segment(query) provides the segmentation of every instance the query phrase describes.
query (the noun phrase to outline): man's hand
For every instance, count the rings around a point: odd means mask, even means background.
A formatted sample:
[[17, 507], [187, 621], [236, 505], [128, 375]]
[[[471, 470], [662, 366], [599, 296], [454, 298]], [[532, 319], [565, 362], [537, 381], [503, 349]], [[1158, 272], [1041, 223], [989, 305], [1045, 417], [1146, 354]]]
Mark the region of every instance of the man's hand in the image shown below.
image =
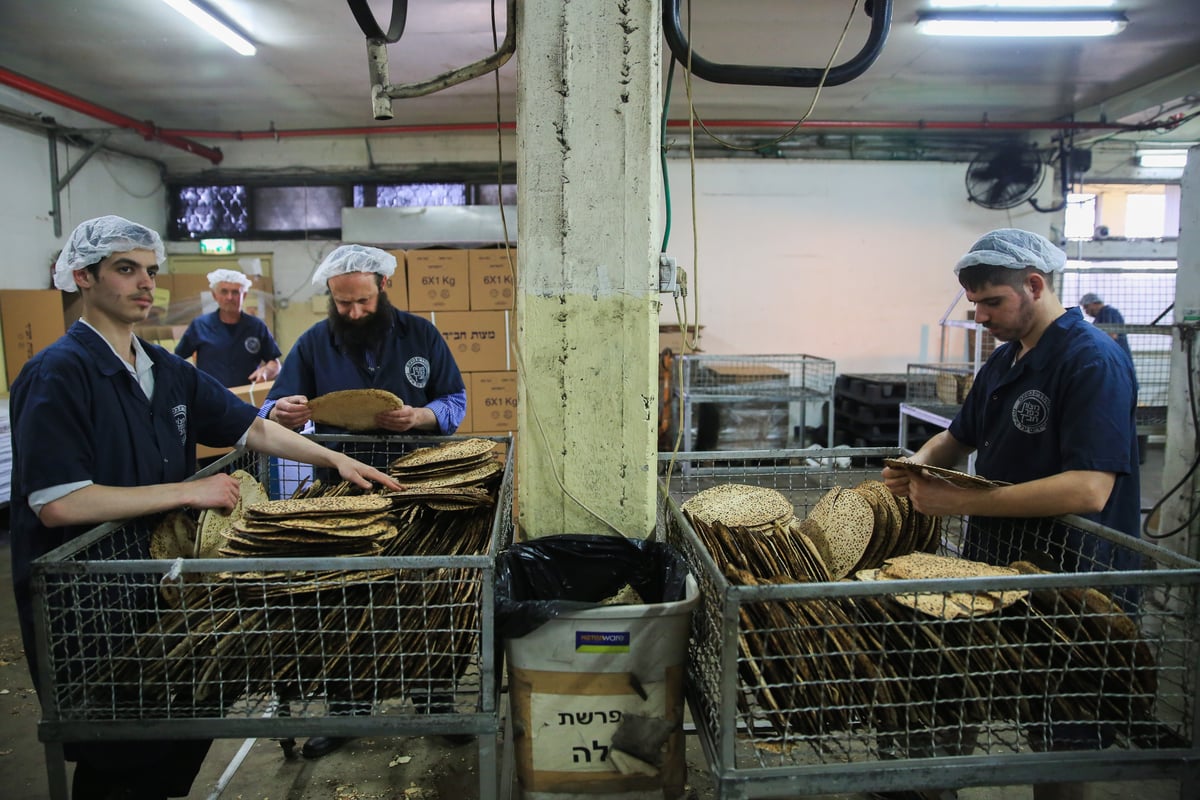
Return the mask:
[[295, 395], [278, 399], [270, 413], [269, 418], [287, 428], [294, 429], [301, 427], [311, 419], [311, 411], [308, 405], [308, 397], [301, 395]]
[[240, 482], [229, 474], [219, 473], [204, 478], [179, 484], [186, 495], [185, 505], [201, 509], [221, 509], [230, 510], [234, 508], [240, 496]]
[[372, 481], [394, 491], [398, 491], [402, 488], [399, 483], [384, 473], [365, 464], [342, 454], [337, 454], [336, 466], [341, 477], [346, 480], [364, 489], [372, 489]]
[[967, 513], [968, 504], [978, 496], [979, 492], [990, 491], [986, 489], [972, 489], [960, 487], [938, 477], [928, 475], [923, 472], [909, 471], [909, 478], [907, 482], [907, 496], [916, 510], [930, 516], [954, 515]]
[[375, 423], [379, 428], [393, 432], [403, 432], [411, 430], [436, 430], [438, 425], [436, 417], [432, 411], [427, 408], [405, 405], [401, 408], [386, 411], [376, 415]]

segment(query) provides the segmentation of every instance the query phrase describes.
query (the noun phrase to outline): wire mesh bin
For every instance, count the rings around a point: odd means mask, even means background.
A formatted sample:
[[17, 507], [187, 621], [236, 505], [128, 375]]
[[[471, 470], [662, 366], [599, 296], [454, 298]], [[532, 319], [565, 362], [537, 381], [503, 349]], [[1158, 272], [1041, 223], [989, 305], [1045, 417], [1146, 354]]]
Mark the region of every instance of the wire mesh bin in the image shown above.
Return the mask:
[[811, 422], [823, 424], [826, 443], [832, 442], [833, 400], [835, 364], [832, 360], [804, 354], [753, 355], [686, 354], [678, 358], [682, 404], [682, 424], [686, 439], [684, 450], [701, 449], [736, 450], [783, 446], [806, 435]]
[[[753, 582], [726, 576], [679, 508], [704, 488], [729, 483], [776, 489], [791, 501], [800, 520], [832, 486], [850, 487], [879, 476], [878, 469], [852, 466], [899, 453], [874, 449], [779, 451], [771, 464], [761, 454], [692, 453], [692, 471], [663, 481], [657, 535], [677, 547], [700, 582], [702, 601], [693, 617], [687, 693], [692, 715], [721, 798], [770, 797], [1054, 782], [1170, 778], [1179, 780], [1179, 798], [1200, 797], [1200, 753], [1196, 688], [1200, 670], [1199, 563], [1079, 518], [998, 521], [1011, 535], [1024, 534], [1037, 550], [1064, 536], [1073, 557], [1082, 563], [1100, 541], [1141, 558], [1139, 571], [1050, 572], [985, 577], [803, 583], [784, 575], [766, 575]], [[964, 604], [986, 593], [1008, 597], [1008, 605], [990, 613], [930, 616], [900, 601], [933, 595]], [[955, 555], [971, 520], [943, 517], [938, 554]]]
[[[428, 512], [430, 533], [414, 555], [240, 558], [152, 560], [148, 546], [161, 515], [101, 526], [46, 555], [33, 564], [34, 603], [43, 714], [38, 736], [46, 745], [52, 797], [66, 799], [62, 743], [83, 740], [464, 734], [478, 737], [480, 797], [497, 796], [499, 719], [498, 652], [492, 624], [496, 555], [511, 541], [512, 449], [508, 437], [482, 437], [496, 440], [506, 451], [495, 507], [459, 512]], [[278, 500], [281, 486], [294, 488], [310, 466], [237, 450], [199, 473], [246, 470]], [[406, 451], [461, 437], [314, 436], [380, 468]]]

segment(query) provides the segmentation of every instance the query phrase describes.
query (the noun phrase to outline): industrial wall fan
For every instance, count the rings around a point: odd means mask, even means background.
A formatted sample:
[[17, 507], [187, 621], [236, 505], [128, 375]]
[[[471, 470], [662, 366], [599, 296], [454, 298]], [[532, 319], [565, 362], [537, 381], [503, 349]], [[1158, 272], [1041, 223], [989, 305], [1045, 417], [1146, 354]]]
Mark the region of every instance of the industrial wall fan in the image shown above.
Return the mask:
[[972, 160], [966, 171], [966, 186], [970, 201], [989, 209], [1000, 210], [1013, 208], [1029, 200], [1037, 192], [1044, 178], [1044, 166], [1040, 153], [1034, 148], [1016, 145], [1010, 145], [983, 151]]

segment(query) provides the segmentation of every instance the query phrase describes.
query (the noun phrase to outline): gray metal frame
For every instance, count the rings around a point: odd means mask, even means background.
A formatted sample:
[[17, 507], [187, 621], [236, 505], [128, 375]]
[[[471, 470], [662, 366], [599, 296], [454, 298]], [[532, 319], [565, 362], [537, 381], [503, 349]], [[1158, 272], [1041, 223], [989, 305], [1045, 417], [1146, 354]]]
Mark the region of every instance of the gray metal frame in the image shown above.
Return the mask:
[[[502, 655], [493, 624], [496, 555], [512, 540], [513, 449], [510, 437], [487, 437], [508, 445], [505, 470], [485, 553], [473, 556], [180, 559], [174, 562], [135, 557], [145, 549], [155, 517], [103, 524], [37, 560], [33, 566], [34, 606], [42, 711], [37, 735], [45, 744], [51, 798], [67, 800], [64, 742], [94, 739], [199, 738], [469, 734], [478, 737], [480, 798], [496, 798], [499, 786], [500, 682]], [[378, 570], [369, 580], [347, 581], [330, 590], [333, 609], [345, 597], [346, 630], [315, 629], [297, 620], [272, 652], [279, 669], [296, 678], [286, 689], [273, 685], [271, 668], [265, 678], [256, 661], [238, 662], [238, 645], [259, 646], [265, 636], [250, 623], [225, 636], [222, 665], [214, 675], [180, 679], [178, 656], [141, 658], [144, 650], [178, 641], [146, 626], [167, 617], [173, 610], [161, 606], [147, 613], [144, 603], [167, 581], [193, 588], [222, 584], [217, 573], [236, 575], [254, 589], [255, 572], [283, 572], [285, 585], [307, 591], [319, 573]], [[331, 651], [349, 638], [353, 611], [372, 615], [366, 630], [359, 619], [354, 629], [374, 639], [418, 629], [372, 623], [429, 618], [441, 621], [436, 631], [422, 629], [384, 659]], [[427, 445], [462, 437], [313, 436], [316, 441], [353, 450], [361, 460], [392, 458], [415, 445]], [[246, 468], [271, 490], [279, 460], [238, 449], [196, 475]], [[346, 678], [331, 678], [338, 658], [354, 665], [350, 682], [366, 688], [368, 713], [336, 714], [330, 709], [345, 697]], [[297, 612], [275, 595], [256, 604], [216, 609], [243, 615]], [[453, 711], [430, 709], [429, 697], [453, 696]], [[469, 601], [447, 600], [449, 587], [466, 585]], [[204, 634], [189, 621], [184, 641], [193, 641]], [[96, 631], [102, 636], [88, 638], [90, 654], [74, 646]], [[311, 670], [301, 679], [298, 663], [305, 659]], [[198, 673], [203, 659], [183, 664]], [[446, 645], [437, 636], [452, 636], [457, 645]], [[175, 675], [168, 678], [163, 665], [175, 665]], [[318, 642], [317, 662], [308, 652]]]
[[[744, 453], [716, 452], [688, 454], [691, 470], [662, 481], [657, 536], [678, 547], [701, 585], [702, 603], [693, 616], [687, 695], [693, 718], [720, 798], [790, 797], [851, 792], [1026, 784], [1063, 780], [1095, 781], [1168, 778], [1178, 780], [1181, 800], [1200, 796], [1200, 715], [1196, 691], [1200, 681], [1200, 563], [1074, 516], [1054, 520], [1088, 540], [1103, 539], [1142, 555], [1144, 570], [895, 581], [736, 585], [726, 579], [678, 507], [699, 490], [725, 482], [776, 488], [793, 502], [798, 519], [832, 486], [853, 486], [868, 478], [878, 479], [882, 458], [900, 455], [896, 449], [864, 448]], [[1142, 639], [1154, 656], [1155, 691], [1137, 699], [1152, 704], [1153, 719], [1099, 718], [1097, 725], [1130, 732], [1143, 725], [1154, 731], [1160, 746], [1135, 747], [1122, 738], [1103, 750], [1034, 751], [1025, 737], [1046, 719], [992, 716], [940, 727], [890, 729], [881, 737], [874, 704], [843, 706], [826, 700], [787, 708], [783, 719], [826, 719], [827, 710], [846, 711], [850, 722], [813, 732], [779, 727], [780, 714], [764, 713], [760, 661], [774, 657], [770, 650], [749, 658], [742, 648], [750, 641], [779, 632], [746, 623], [755, 606], [781, 605], [777, 620], [802, 603], [836, 603], [853, 609], [855, 599], [873, 598], [881, 603], [889, 596], [920, 591], [1055, 590], [1092, 587], [1112, 594], [1135, 589], [1141, 598], [1136, 614]], [[963, 694], [952, 691], [966, 675], [979, 686], [999, 687], [1001, 670], [976, 669], [978, 655], [970, 669], [919, 670], [900, 679], [906, 685], [922, 679], [958, 721]], [[835, 681], [827, 675], [786, 685], [777, 676], [767, 687], [777, 697], [818, 696]], [[945, 518], [940, 553], [955, 553], [966, 522], [963, 518]], [[845, 649], [812, 647], [809, 652], [774, 655], [821, 664], [846, 655]], [[1015, 697], [989, 688], [987, 701], [1039, 703], [1039, 696]], [[1017, 676], [1036, 673], [1023, 651], [1028, 640], [1022, 638]], [[960, 648], [944, 637], [939, 648], [919, 651], [944, 657]], [[887, 706], [905, 720], [919, 717], [917, 706]], [[1021, 606], [1006, 608], [1008, 623], [1023, 621]], [[913, 650], [886, 650], [888, 657], [919, 658]], [[891, 735], [906, 736], [906, 747], [884, 747]], [[971, 617], [939, 629], [971, 630]], [[1095, 703], [1115, 696], [1101, 689]], [[793, 632], [813, 631], [798, 621]]]

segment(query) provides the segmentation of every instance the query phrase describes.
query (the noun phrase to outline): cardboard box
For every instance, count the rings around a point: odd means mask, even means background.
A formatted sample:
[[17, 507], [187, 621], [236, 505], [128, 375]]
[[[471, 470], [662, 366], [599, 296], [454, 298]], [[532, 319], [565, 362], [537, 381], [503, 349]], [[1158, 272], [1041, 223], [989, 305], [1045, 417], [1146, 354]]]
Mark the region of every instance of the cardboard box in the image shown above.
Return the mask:
[[466, 311], [470, 309], [469, 259], [467, 250], [413, 250], [406, 253], [409, 310], [428, 311]]
[[508, 251], [501, 249], [477, 249], [469, 251], [470, 299], [470, 309], [475, 310], [514, 309], [515, 287], [514, 269], [516, 265], [517, 253], [515, 249]]
[[[230, 387], [230, 391], [241, 399], [257, 408], [261, 406], [267, 395], [273, 385], [273, 381], [264, 381], [235, 387]], [[197, 443], [196, 454], [198, 459], [223, 455], [232, 451], [233, 447], [216, 448]]]
[[62, 292], [56, 290], [0, 290], [0, 324], [2, 328], [7, 381], [8, 387], [15, 380], [24, 364], [39, 351], [52, 343], [65, 333]]
[[477, 431], [507, 431], [516, 430], [518, 422], [517, 411], [517, 376], [515, 371], [472, 372], [470, 386], [468, 390], [468, 404], [472, 410], [471, 414]]
[[203, 312], [204, 301], [211, 298], [211, 291], [207, 277], [202, 274], [180, 273], [171, 276], [172, 286], [167, 314], [163, 321], [167, 324], [186, 324]]
[[431, 320], [442, 334], [454, 357], [459, 370], [464, 373], [508, 370], [512, 368], [509, 329], [510, 311], [478, 311], [446, 312], [438, 311], [431, 314]]
[[403, 310], [409, 310], [406, 258], [406, 250], [386, 250], [397, 258], [396, 270], [389, 282], [384, 285], [390, 303], [396, 308]]

